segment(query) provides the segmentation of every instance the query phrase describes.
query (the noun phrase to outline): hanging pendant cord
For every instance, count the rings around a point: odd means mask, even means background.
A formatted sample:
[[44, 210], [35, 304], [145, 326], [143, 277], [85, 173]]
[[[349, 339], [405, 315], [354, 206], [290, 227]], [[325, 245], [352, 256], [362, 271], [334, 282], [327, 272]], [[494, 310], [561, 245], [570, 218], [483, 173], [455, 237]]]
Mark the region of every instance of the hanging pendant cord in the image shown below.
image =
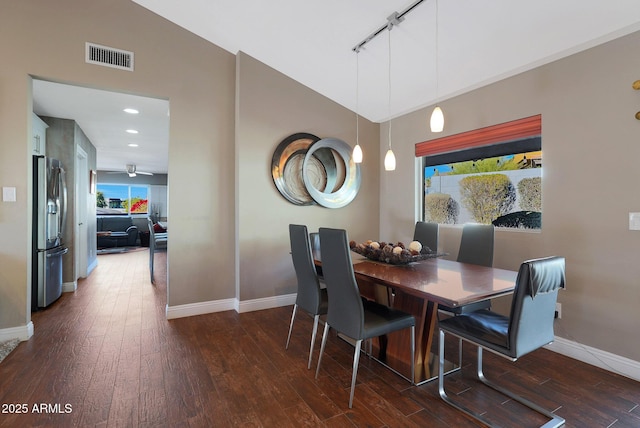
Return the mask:
[[393, 28], [393, 24], [389, 24], [388, 27], [388, 59], [388, 114], [389, 118], [388, 133], [389, 149], [391, 149], [391, 121], [392, 123], [391, 116], [391, 29]]
[[436, 69], [436, 106], [438, 102], [439, 92], [439, 39], [438, 16], [438, 0], [436, 0], [435, 5], [435, 15], [436, 19], [435, 25], [435, 29], [436, 35], [435, 33], [436, 57], [435, 61]]
[[359, 50], [356, 50], [356, 145], [359, 145], [359, 89]]

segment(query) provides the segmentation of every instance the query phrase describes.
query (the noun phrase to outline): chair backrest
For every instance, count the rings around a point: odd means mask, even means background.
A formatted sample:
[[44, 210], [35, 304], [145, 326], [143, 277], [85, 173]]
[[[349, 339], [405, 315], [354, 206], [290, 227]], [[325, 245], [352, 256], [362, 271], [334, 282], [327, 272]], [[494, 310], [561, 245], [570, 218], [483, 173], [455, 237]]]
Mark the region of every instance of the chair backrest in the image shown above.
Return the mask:
[[553, 327], [558, 290], [565, 287], [565, 258], [554, 256], [545, 258], [531, 260], [523, 262], [520, 267], [513, 296], [509, 326], [509, 347], [514, 358], [519, 357], [549, 343], [554, 340], [554, 331]]
[[294, 267], [296, 274], [298, 285], [296, 304], [305, 310], [313, 314], [318, 314], [321, 301], [319, 281], [316, 272], [314, 262], [312, 256], [307, 227], [303, 225], [290, 224], [289, 229], [291, 252]]
[[494, 226], [481, 224], [465, 224], [463, 230], [457, 260], [459, 262], [486, 266], [491, 267], [493, 263], [494, 237]]
[[330, 326], [354, 339], [362, 339], [364, 332], [364, 310], [354, 273], [347, 235], [346, 231], [341, 229], [319, 228], [319, 232], [323, 257], [322, 264], [328, 296], [328, 305], [327, 322]]
[[413, 240], [420, 242], [422, 246], [426, 246], [433, 251], [437, 251], [438, 247], [438, 239], [439, 225], [436, 223], [418, 221], [415, 226]]

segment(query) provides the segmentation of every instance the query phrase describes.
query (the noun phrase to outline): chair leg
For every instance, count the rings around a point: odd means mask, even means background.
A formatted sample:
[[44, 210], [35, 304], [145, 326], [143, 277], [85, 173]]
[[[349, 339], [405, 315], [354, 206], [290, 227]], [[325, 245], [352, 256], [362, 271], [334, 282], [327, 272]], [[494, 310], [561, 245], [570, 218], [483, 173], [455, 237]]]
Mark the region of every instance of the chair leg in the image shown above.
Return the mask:
[[357, 375], [359, 360], [360, 353], [361, 349], [362, 339], [358, 339], [355, 345], [353, 364], [351, 388], [350, 393], [349, 408], [352, 408], [352, 406], [354, 395]]
[[[478, 366], [477, 371], [478, 377], [484, 384], [534, 410], [552, 419], [541, 427], [544, 428], [556, 428], [564, 425], [565, 421], [564, 419], [517, 395], [503, 388], [493, 384], [485, 378], [482, 369], [482, 348], [478, 346]], [[439, 358], [438, 381], [438, 388], [440, 397], [448, 404], [490, 427], [495, 426], [482, 416], [461, 405], [457, 404], [447, 396], [444, 385], [444, 348], [445, 332], [439, 328]]]
[[491, 423], [480, 415], [463, 406], [456, 403], [449, 398], [446, 393], [444, 383], [444, 366], [445, 360], [444, 356], [445, 338], [445, 332], [441, 329], [439, 329], [439, 357], [438, 380], [438, 389], [441, 399], [448, 404], [488, 426], [491, 427]]
[[289, 330], [286, 344], [285, 349], [288, 349], [289, 344], [293, 326], [297, 308], [297, 304], [294, 304], [292, 315], [290, 323], [290, 326]]
[[552, 419], [543, 426], [545, 428], [554, 428], [559, 427], [565, 424], [565, 420], [561, 417], [522, 397], [510, 391], [491, 382], [484, 376], [483, 369], [483, 348], [478, 347], [477, 358], [477, 375], [480, 381], [487, 386], [501, 393], [539, 413]]
[[151, 241], [149, 250], [150, 252], [149, 268], [150, 270], [150, 280], [153, 285], [154, 283], [154, 262], [155, 246], [153, 242], [152, 243]]
[[317, 379], [319, 372], [322, 358], [325, 347], [326, 341], [330, 327], [328, 323], [325, 323], [325, 326], [322, 339], [317, 368], [315, 378]]
[[316, 336], [319, 320], [319, 314], [314, 315], [314, 322], [311, 341], [309, 354], [308, 365], [308, 369], [310, 369], [312, 360], [314, 346], [316, 338]]

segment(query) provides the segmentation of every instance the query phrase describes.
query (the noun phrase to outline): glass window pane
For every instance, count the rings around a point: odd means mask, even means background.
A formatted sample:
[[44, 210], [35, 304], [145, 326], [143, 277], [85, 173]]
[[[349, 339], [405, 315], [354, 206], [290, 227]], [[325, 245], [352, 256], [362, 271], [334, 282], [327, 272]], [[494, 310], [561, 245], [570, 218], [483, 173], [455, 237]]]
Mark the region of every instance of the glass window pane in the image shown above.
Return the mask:
[[537, 229], [541, 228], [542, 213], [541, 198], [542, 152], [538, 150], [534, 152], [511, 152], [515, 154], [494, 157], [478, 158], [470, 151], [466, 160], [460, 161], [464, 151], [459, 152], [447, 162], [440, 165], [429, 165], [424, 168], [424, 220], [445, 224], [461, 224], [471, 222], [493, 224], [499, 227]]
[[98, 184], [96, 197], [97, 207], [97, 215], [120, 214], [127, 214], [127, 203], [129, 190], [127, 185], [109, 184]]
[[130, 186], [131, 195], [131, 199], [130, 214], [146, 214], [148, 211], [148, 187], [144, 186]]

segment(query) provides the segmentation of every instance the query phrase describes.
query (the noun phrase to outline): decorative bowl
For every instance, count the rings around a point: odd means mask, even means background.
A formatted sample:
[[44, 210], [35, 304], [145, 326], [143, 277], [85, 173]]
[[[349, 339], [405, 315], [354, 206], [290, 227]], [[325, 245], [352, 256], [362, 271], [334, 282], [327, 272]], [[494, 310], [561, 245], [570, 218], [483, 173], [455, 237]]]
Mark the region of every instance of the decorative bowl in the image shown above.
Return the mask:
[[[439, 257], [445, 255], [444, 253], [438, 253], [426, 246], [422, 246], [416, 241], [412, 242], [407, 248], [402, 242], [392, 243], [373, 241], [368, 241], [359, 244], [351, 240], [350, 245], [351, 250], [365, 257], [370, 260], [395, 265], [402, 265], [431, 258]], [[415, 247], [417, 243], [420, 247]]]

